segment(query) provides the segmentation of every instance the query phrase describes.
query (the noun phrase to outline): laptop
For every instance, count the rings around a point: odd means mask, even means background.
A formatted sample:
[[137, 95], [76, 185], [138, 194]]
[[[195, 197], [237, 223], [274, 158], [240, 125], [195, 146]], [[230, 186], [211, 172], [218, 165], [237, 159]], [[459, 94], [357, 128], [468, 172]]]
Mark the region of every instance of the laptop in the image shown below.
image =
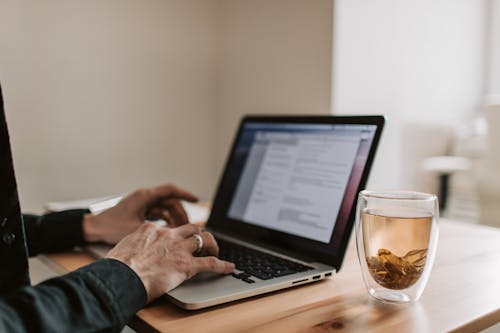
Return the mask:
[[206, 227], [216, 238], [219, 245], [221, 258], [235, 263], [236, 271], [231, 275], [220, 275], [209, 273], [199, 274], [167, 293], [167, 297], [175, 304], [185, 309], [194, 310], [287, 288], [322, 280], [335, 274], [340, 270], [354, 221], [356, 195], [365, 186], [384, 124], [384, 116], [246, 116], [241, 122], [222, 175]]

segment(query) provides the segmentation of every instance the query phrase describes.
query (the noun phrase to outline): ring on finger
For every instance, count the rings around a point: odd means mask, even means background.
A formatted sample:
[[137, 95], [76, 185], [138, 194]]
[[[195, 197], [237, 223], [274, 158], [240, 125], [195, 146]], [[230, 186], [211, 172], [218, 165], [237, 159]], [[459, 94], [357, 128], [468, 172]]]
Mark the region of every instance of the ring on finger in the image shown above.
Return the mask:
[[203, 247], [203, 239], [201, 235], [199, 234], [193, 234], [193, 236], [195, 239], [197, 246], [197, 248], [194, 253], [197, 254], [198, 254], [202, 251]]

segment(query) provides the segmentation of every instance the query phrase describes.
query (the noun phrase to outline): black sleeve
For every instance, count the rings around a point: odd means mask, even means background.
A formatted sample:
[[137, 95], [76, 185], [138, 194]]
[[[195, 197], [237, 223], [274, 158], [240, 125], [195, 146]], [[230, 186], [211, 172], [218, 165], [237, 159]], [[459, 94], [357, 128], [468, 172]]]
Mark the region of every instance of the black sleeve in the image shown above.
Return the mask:
[[83, 209], [78, 209], [40, 215], [23, 214], [24, 225], [29, 256], [34, 256], [40, 253], [58, 252], [70, 249], [75, 246], [84, 244], [82, 224], [84, 214], [90, 211]]
[[111, 259], [102, 259], [71, 273], [46, 281], [34, 287], [26, 287], [0, 298], [0, 332], [119, 332], [138, 310], [145, 306], [147, 301], [146, 291], [140, 279], [133, 270], [119, 261]]

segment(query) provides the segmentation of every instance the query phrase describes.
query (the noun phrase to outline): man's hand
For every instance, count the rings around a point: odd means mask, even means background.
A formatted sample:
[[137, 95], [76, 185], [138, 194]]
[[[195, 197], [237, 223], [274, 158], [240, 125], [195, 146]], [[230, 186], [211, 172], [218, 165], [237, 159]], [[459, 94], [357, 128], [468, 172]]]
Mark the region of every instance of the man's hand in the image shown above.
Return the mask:
[[84, 239], [89, 242], [105, 242], [111, 244], [115, 244], [127, 235], [133, 232], [144, 223], [146, 218], [153, 219], [165, 219], [171, 227], [183, 225], [189, 222], [186, 214], [179, 200], [183, 200], [194, 202], [198, 200], [196, 196], [184, 190], [178, 188], [172, 185], [164, 185], [158, 187], [138, 190], [123, 199], [115, 206], [97, 215], [88, 214], [84, 216], [83, 227]]
[[[148, 303], [176, 287], [199, 272], [212, 272], [226, 274], [233, 272], [234, 264], [217, 259], [218, 247], [213, 235], [207, 232], [202, 232], [199, 226], [191, 224], [185, 225], [175, 228], [164, 228], [152, 223], [144, 223], [138, 230], [126, 237], [120, 242], [108, 253], [107, 258], [115, 259], [124, 263], [137, 273], [144, 285], [148, 295]], [[203, 249], [213, 256], [206, 257], [194, 257], [193, 253], [199, 249], [194, 234], [199, 234], [203, 239]]]

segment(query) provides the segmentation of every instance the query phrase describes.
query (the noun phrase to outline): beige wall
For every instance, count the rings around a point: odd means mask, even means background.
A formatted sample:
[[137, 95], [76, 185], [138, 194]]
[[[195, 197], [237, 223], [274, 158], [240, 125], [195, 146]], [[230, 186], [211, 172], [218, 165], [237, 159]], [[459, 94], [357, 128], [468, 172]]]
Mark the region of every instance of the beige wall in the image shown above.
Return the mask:
[[218, 168], [223, 163], [240, 117], [245, 114], [328, 114], [330, 110], [331, 79], [332, 15], [333, 0], [222, 0], [218, 19], [218, 43], [217, 110], [217, 141], [216, 154], [218, 161]]
[[130, 190], [136, 187], [170, 181], [180, 184], [203, 196], [209, 196], [214, 185], [215, 163], [213, 155], [215, 132], [213, 113], [214, 103], [215, 47], [215, 2], [208, 0], [135, 1], [131, 0], [100, 1], [30, 0], [0, 0], [0, 79], [3, 87], [22, 205], [25, 210], [39, 210], [43, 202], [106, 195]]
[[141, 186], [170, 181], [191, 189], [203, 198], [210, 198], [238, 119], [246, 113], [328, 113], [330, 102], [332, 0], [158, 0], [68, 1], [0, 0], [0, 79], [3, 88], [22, 203], [24, 210], [40, 210], [42, 203], [51, 200], [64, 200], [120, 193]]

